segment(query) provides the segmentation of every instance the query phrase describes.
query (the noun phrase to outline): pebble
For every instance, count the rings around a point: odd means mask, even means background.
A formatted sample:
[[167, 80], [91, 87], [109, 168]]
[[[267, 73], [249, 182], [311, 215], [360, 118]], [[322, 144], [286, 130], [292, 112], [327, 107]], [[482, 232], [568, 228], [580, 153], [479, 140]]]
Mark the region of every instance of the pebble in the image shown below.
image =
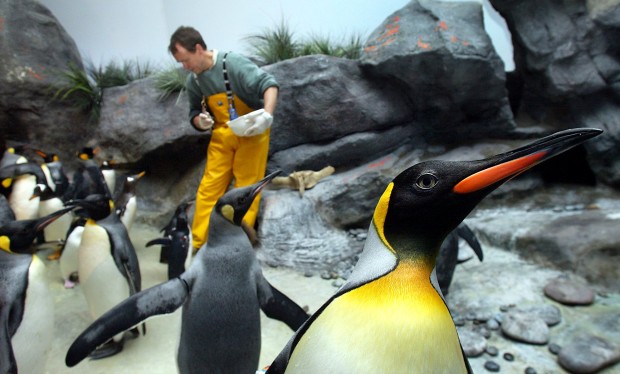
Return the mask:
[[499, 329], [500, 328], [500, 324], [494, 317], [493, 319], [489, 319], [485, 324], [488, 329], [494, 331]]
[[493, 357], [497, 356], [499, 353], [499, 351], [497, 347], [493, 346], [487, 346], [486, 351], [486, 353]]
[[502, 332], [507, 336], [515, 340], [532, 344], [547, 344], [549, 337], [549, 329], [545, 321], [538, 317], [520, 312], [511, 312], [506, 315], [502, 325]]
[[514, 361], [514, 355], [510, 353], [504, 353], [503, 358], [507, 361], [511, 362]]
[[604, 368], [620, 361], [620, 346], [612, 343], [600, 337], [592, 335], [584, 335], [578, 337], [573, 341], [562, 348], [558, 356], [558, 363], [565, 369], [570, 372], [581, 373], [595, 373]]
[[485, 338], [479, 334], [472, 330], [468, 328], [464, 328], [458, 330], [459, 337], [463, 351], [467, 357], [476, 357], [482, 355], [485, 351], [487, 346], [487, 342]]
[[548, 349], [552, 354], [557, 355], [561, 350], [561, 346], [555, 343], [552, 343], [548, 345]]
[[534, 368], [530, 367], [527, 367], [525, 370], [525, 374], [537, 374], [537, 372]]
[[595, 292], [587, 286], [570, 279], [562, 277], [558, 277], [547, 284], [544, 288], [544, 294], [551, 299], [566, 305], [590, 305], [594, 302], [595, 296]]
[[491, 372], [499, 372], [500, 370], [500, 365], [493, 361], [486, 361], [484, 365], [485, 369], [486, 369]]
[[516, 310], [523, 313], [535, 315], [545, 321], [548, 326], [554, 326], [560, 323], [562, 320], [560, 309], [554, 305], [548, 304], [539, 304], [523, 307], [518, 307]]

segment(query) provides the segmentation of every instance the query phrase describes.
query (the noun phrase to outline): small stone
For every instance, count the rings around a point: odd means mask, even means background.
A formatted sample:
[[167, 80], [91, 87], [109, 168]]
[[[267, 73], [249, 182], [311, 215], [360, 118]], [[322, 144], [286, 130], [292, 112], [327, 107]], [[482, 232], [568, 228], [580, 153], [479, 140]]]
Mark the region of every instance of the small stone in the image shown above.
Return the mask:
[[500, 326], [499, 322], [495, 319], [494, 318], [488, 320], [485, 325], [490, 330], [497, 330], [501, 327]]
[[500, 370], [500, 365], [493, 361], [486, 361], [484, 365], [485, 369], [491, 372], [499, 372]]
[[591, 288], [572, 280], [564, 278], [557, 278], [548, 283], [544, 288], [544, 292], [546, 296], [556, 301], [566, 305], [589, 305], [593, 303], [595, 298], [595, 293]]
[[561, 346], [555, 343], [552, 343], [548, 345], [548, 349], [552, 354], [557, 355], [561, 350]]
[[512, 312], [507, 314], [502, 326], [502, 332], [507, 336], [518, 341], [533, 344], [547, 344], [549, 337], [549, 329], [545, 321], [535, 316], [519, 312]]
[[510, 361], [510, 362], [514, 361], [514, 355], [510, 353], [504, 353], [503, 357], [506, 361]]
[[486, 351], [487, 354], [494, 357], [498, 355], [499, 353], [499, 351], [497, 347], [493, 346], [487, 346]]
[[340, 288], [344, 283], [345, 282], [341, 279], [336, 279], [332, 282], [332, 286], [338, 288]]
[[528, 367], [526, 368], [524, 373], [527, 374], [537, 374], [537, 372], [534, 368], [530, 367]]
[[565, 369], [570, 372], [581, 373], [595, 373], [604, 368], [620, 361], [620, 347], [600, 337], [592, 335], [579, 336], [578, 338], [566, 346], [562, 348], [558, 356], [558, 363]]
[[486, 339], [482, 336], [469, 328], [459, 329], [458, 332], [459, 338], [464, 352], [467, 357], [476, 357], [481, 355], [485, 352], [487, 344]]

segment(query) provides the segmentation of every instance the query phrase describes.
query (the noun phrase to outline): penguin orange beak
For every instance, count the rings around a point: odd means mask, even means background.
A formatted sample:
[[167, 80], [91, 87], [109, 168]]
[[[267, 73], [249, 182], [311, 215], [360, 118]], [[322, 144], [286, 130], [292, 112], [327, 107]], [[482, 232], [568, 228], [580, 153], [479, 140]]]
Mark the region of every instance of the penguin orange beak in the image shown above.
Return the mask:
[[505, 153], [494, 156], [480, 162], [484, 168], [464, 178], [453, 187], [453, 192], [460, 194], [466, 194], [476, 192], [496, 184], [505, 182], [540, 163], [550, 158], [579, 145], [589, 139], [601, 134], [603, 130], [590, 128], [576, 128], [555, 133], [530, 144]]

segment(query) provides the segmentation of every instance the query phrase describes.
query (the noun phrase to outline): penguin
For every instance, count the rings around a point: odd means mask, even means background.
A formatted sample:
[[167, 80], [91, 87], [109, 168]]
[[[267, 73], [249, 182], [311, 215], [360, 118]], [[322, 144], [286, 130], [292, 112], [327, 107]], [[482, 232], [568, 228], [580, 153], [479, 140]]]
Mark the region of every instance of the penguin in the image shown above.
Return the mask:
[[54, 153], [47, 153], [35, 148], [34, 152], [43, 159], [43, 164], [41, 164], [41, 168], [46, 176], [49, 187], [53, 190], [55, 195], [62, 198], [66, 193], [69, 186], [69, 179], [62, 163], [58, 155]]
[[177, 363], [180, 373], [203, 373], [207, 372], [254, 373], [257, 369], [261, 344], [260, 321], [260, 308], [269, 317], [283, 321], [294, 331], [309, 317], [304, 310], [274, 287], [265, 279], [248, 237], [240, 226], [243, 217], [258, 194], [280, 171], [269, 175], [253, 185], [229, 190], [218, 201], [213, 209], [207, 247], [198, 252], [189, 269], [178, 277], [134, 295], [121, 303], [92, 324], [76, 338], [68, 350], [65, 362], [70, 367], [76, 365], [95, 347], [113, 335], [139, 323], [150, 316], [171, 313], [182, 306], [182, 317], [180, 337], [177, 354]]
[[459, 262], [458, 256], [459, 252], [459, 244], [461, 237], [471, 247], [480, 261], [483, 261], [483, 252], [480, 244], [472, 230], [463, 222], [455, 229], [450, 232], [442, 244], [439, 251], [436, 262], [438, 283], [444, 296], [448, 294], [456, 266]]
[[137, 182], [145, 175], [145, 172], [141, 172], [136, 174], [126, 176], [121, 190], [119, 196], [115, 198], [115, 202], [116, 212], [119, 216], [129, 232], [131, 229], [137, 213], [137, 200], [135, 192]]
[[21, 154], [28, 148], [24, 145], [15, 146], [7, 147], [6, 148], [3, 153], [2, 158], [0, 158], [0, 168], [10, 165], [20, 163], [24, 163], [28, 161], [26, 157]]
[[48, 355], [52, 346], [54, 327], [54, 307], [52, 298], [46, 278], [46, 271], [44, 263], [35, 255], [12, 253], [0, 249], [0, 373], [44, 373]]
[[86, 218], [82, 217], [77, 217], [72, 223], [67, 233], [65, 241], [62, 248], [59, 260], [59, 267], [64, 287], [70, 289], [74, 287], [79, 278], [78, 275], [78, 250], [80, 245], [85, 223], [86, 223]]
[[168, 264], [168, 279], [172, 279], [178, 277], [189, 267], [192, 257], [190, 228], [187, 216], [187, 203], [181, 203], [177, 208], [169, 224], [163, 230], [165, 237], [152, 240], [146, 243], [146, 247], [158, 244], [162, 246], [162, 254], [166, 249], [166, 261]]
[[461, 346], [454, 323], [437, 281], [435, 262], [441, 244], [449, 233], [456, 228], [484, 197], [508, 180], [532, 167], [601, 133], [599, 129], [572, 129], [553, 134], [515, 150], [478, 161], [426, 161], [405, 169], [390, 182], [380, 198], [374, 211], [363, 251], [347, 282], [314, 313], [295, 334], [269, 367], [266, 373], [359, 373], [364, 372], [409, 373], [473, 373]]
[[[113, 203], [105, 195], [90, 195], [85, 199], [68, 202], [67, 206], [80, 207], [84, 210], [75, 212], [87, 217], [78, 250], [78, 275], [81, 287], [88, 305], [91, 317], [95, 320], [118, 303], [141, 290], [141, 276], [137, 254], [129, 236], [126, 228], [113, 208]], [[97, 359], [111, 356], [122, 351], [124, 343], [124, 333], [120, 332], [92, 353], [90, 358]], [[130, 331], [136, 336], [137, 330]]]
[[102, 170], [97, 164], [94, 159], [97, 151], [91, 147], [83, 147], [78, 153], [78, 157], [81, 161], [81, 164], [75, 172], [64, 199], [66, 201], [77, 199], [83, 199], [90, 195], [104, 195], [109, 199], [113, 199], [112, 191], [105, 180]]
[[22, 220], [17, 220], [6, 223], [0, 227], [0, 249], [10, 252], [32, 254], [36, 251], [33, 247], [33, 242], [44, 228], [58, 219], [63, 215], [73, 209], [72, 207], [66, 207], [43, 217], [34, 219]]
[[4, 225], [4, 224], [15, 220], [15, 215], [11, 207], [10, 206], [8, 201], [4, 195], [0, 194], [0, 226]]
[[49, 188], [46, 177], [39, 164], [32, 162], [24, 162], [5, 166], [0, 169], [0, 180], [4, 188], [10, 187], [10, 192], [8, 196], [9, 203], [15, 215], [17, 220], [28, 219], [32, 219], [37, 217], [40, 200], [38, 196], [40, 193], [34, 194], [36, 187], [41, 191], [45, 191]]
[[[181, 219], [187, 222], [191, 222], [192, 218], [189, 214], [190, 207], [193, 206], [194, 200], [186, 202], [181, 202], [177, 207], [173, 215], [170, 220], [161, 230], [164, 237], [170, 237], [172, 234], [179, 226], [178, 220]], [[168, 259], [170, 248], [167, 244], [162, 244], [160, 254], [160, 263], [168, 263]]]
[[110, 192], [113, 193], [116, 191], [116, 171], [114, 167], [114, 161], [110, 159], [111, 160], [106, 160], [102, 161], [100, 168], [106, 184]]

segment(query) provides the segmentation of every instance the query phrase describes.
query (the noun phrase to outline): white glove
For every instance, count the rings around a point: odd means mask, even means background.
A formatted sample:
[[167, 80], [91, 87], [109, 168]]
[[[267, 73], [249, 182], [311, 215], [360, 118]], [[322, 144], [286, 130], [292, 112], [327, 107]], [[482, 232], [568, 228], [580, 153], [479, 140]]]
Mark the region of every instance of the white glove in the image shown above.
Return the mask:
[[271, 127], [273, 120], [273, 116], [269, 113], [265, 111], [260, 111], [254, 115], [250, 114], [246, 115], [246, 122], [248, 127], [244, 132], [243, 136], [249, 137], [261, 134]]
[[214, 122], [211, 116], [207, 113], [200, 113], [198, 117], [198, 123], [197, 127], [199, 130], [206, 131], [211, 130], [214, 124]]

